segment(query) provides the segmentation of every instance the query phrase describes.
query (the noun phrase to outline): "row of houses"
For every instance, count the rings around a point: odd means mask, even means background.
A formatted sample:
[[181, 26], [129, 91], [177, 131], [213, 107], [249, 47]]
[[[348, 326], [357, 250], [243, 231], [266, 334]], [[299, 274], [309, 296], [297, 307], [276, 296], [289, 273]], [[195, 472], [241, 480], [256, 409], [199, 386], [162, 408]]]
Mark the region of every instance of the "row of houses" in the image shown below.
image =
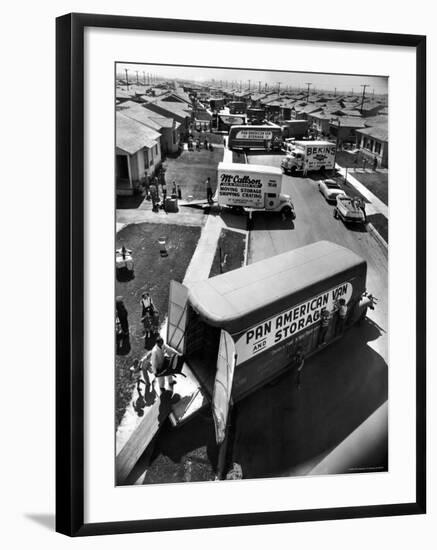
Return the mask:
[[166, 87], [154, 87], [140, 86], [119, 82], [116, 91], [116, 161], [115, 167], [117, 195], [132, 195], [148, 180], [156, 175], [160, 168], [165, 157], [177, 154], [181, 146], [181, 142], [186, 136], [189, 130], [193, 115], [193, 108], [191, 98], [182, 90], [170, 90]]
[[[216, 97], [218, 93], [229, 107], [238, 103], [240, 112], [250, 112], [256, 109], [263, 112], [264, 120], [280, 124], [292, 119], [307, 120], [312, 131], [322, 138], [335, 139], [339, 146], [349, 145], [361, 149], [364, 155], [371, 158], [372, 162], [376, 159], [378, 166], [385, 168], [388, 164], [388, 109], [386, 96], [372, 97], [363, 101], [362, 97], [355, 95], [339, 95], [326, 92], [313, 93], [298, 91], [292, 93], [286, 92], [258, 92], [246, 90], [240, 91], [213, 90]], [[210, 101], [215, 101], [215, 96], [211, 96]]]

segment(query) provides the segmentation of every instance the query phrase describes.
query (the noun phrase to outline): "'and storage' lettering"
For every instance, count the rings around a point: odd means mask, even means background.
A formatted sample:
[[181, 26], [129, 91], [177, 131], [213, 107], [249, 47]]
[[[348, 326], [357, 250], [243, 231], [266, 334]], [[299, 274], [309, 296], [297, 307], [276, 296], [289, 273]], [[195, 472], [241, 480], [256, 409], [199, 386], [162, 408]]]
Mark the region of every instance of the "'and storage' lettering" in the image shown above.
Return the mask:
[[352, 296], [353, 289], [351, 283], [345, 282], [309, 300], [281, 313], [246, 331], [236, 342], [236, 350], [240, 363], [278, 343], [285, 340], [320, 321], [322, 310], [332, 311], [336, 303], [339, 298], [344, 298], [347, 304]]

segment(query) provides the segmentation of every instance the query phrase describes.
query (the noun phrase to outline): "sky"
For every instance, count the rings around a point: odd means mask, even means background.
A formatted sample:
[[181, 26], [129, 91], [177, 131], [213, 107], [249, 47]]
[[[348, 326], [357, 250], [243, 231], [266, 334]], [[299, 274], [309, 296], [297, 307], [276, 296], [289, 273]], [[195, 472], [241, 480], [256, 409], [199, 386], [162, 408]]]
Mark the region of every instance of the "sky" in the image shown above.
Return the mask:
[[334, 90], [336, 87], [338, 92], [343, 92], [361, 94], [363, 89], [361, 84], [367, 84], [366, 94], [383, 94], [388, 93], [388, 77], [361, 75], [349, 75], [314, 73], [265, 71], [256, 70], [209, 68], [204, 68], [180, 66], [149, 65], [117, 63], [117, 75], [125, 77], [125, 69], [128, 69], [129, 80], [135, 83], [138, 74], [139, 81], [143, 84], [143, 79], [148, 79], [148, 74], [156, 75], [158, 79], [181, 79], [199, 82], [214, 79], [219, 83], [220, 79], [224, 85], [227, 80], [230, 86], [231, 81], [235, 81], [239, 89], [241, 79], [243, 89], [247, 89], [251, 80], [250, 88], [258, 90], [260, 86], [263, 91], [266, 83], [270, 90], [280, 82], [280, 90], [286, 86], [307, 89], [307, 83], [311, 83], [310, 90]]

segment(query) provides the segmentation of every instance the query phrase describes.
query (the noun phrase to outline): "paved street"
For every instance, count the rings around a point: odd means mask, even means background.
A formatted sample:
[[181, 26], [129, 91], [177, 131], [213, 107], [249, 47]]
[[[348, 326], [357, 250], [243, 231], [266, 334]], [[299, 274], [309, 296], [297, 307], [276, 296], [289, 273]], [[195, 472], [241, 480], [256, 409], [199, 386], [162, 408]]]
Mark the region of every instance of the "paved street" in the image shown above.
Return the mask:
[[[387, 346], [387, 253], [380, 243], [364, 229], [349, 229], [332, 215], [332, 208], [318, 192], [317, 183], [310, 178], [286, 177], [284, 192], [291, 194], [298, 218], [286, 230], [278, 217], [261, 214], [255, 217], [255, 227], [251, 234], [249, 253], [249, 263], [324, 239], [346, 246], [368, 261], [368, 290], [380, 299], [375, 311], [369, 313], [370, 320], [353, 328], [340, 340], [306, 361], [301, 388], [297, 389], [296, 374], [292, 372], [282, 377], [276, 384], [263, 388], [236, 406], [234, 421], [234, 460], [242, 465], [244, 477], [262, 477], [272, 475], [306, 474], [330, 451], [371, 415], [388, 397]], [[281, 157], [277, 155], [249, 157], [248, 163], [279, 165]]]

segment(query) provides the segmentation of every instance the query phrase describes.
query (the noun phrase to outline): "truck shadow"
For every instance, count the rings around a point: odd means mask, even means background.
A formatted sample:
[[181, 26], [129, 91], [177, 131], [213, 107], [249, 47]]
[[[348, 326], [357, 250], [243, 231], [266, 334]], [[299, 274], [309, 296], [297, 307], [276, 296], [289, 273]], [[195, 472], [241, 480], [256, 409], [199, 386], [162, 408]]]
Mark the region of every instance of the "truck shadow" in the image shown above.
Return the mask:
[[294, 230], [295, 226], [295, 222], [290, 218], [285, 218], [279, 213], [258, 213], [254, 214], [253, 219], [253, 225], [252, 230]]
[[[218, 450], [215, 440], [215, 431], [211, 411], [209, 407], [186, 424], [176, 429], [172, 428], [169, 422], [163, 426], [156, 439], [149, 463], [143, 466], [143, 472], [147, 467], [147, 474], [144, 480], [145, 484], [152, 483], [179, 482], [190, 481], [206, 481], [214, 479], [218, 457]], [[172, 399], [177, 400], [180, 396], [174, 395]], [[141, 458], [137, 468], [141, 468]], [[187, 477], [187, 469], [190, 471]]]
[[378, 325], [366, 321], [360, 326], [355, 326], [340, 340], [306, 361], [298, 388], [297, 372], [289, 372], [282, 376], [276, 384], [265, 387], [236, 405], [234, 442], [232, 460], [242, 466], [244, 478], [277, 477], [285, 471], [300, 475], [307, 473], [303, 465], [315, 462], [340, 443], [388, 399], [388, 375], [386, 361], [367, 344], [381, 335]]
[[[376, 323], [366, 320], [350, 329], [343, 338], [306, 360], [298, 389], [296, 371], [289, 371], [234, 406], [230, 439], [227, 456], [228, 465], [236, 462], [241, 465], [244, 478], [281, 477], [285, 475], [304, 475], [309, 469], [306, 464], [314, 464], [342, 441], [387, 400], [388, 390], [387, 364], [382, 357], [369, 346], [369, 342], [377, 340], [383, 331]], [[165, 423], [155, 440], [153, 450], [140, 460], [136, 468], [137, 472], [148, 471], [143, 483], [159, 483], [197, 481], [206, 481], [214, 478], [217, 466], [218, 454], [211, 411], [208, 407], [186, 424], [176, 429], [172, 428], [169, 422]], [[170, 400], [177, 401], [181, 397], [176, 393]], [[187, 470], [192, 473], [187, 479]]]

